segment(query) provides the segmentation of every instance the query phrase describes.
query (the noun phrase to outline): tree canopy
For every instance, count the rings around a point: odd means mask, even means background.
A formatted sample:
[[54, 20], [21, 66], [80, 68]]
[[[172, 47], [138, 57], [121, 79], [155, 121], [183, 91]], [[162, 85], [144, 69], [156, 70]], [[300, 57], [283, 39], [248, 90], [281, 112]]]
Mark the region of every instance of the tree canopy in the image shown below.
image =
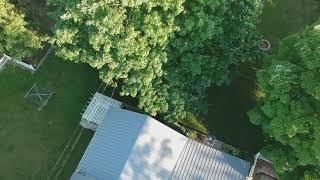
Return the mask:
[[139, 98], [139, 106], [152, 115], [160, 113], [165, 115], [166, 119], [174, 121], [184, 118], [188, 111], [196, 115], [206, 110], [205, 96], [206, 88], [212, 85], [220, 85], [228, 82], [230, 67], [240, 62], [252, 59], [252, 48], [255, 48], [256, 34], [256, 26], [261, 9], [261, 0], [235, 0], [229, 1], [199, 0], [195, 1], [187, 0], [170, 0], [152, 1], [148, 0], [134, 1], [127, 0], [123, 1], [114, 0], [110, 1], [85, 0], [74, 1], [50, 0], [50, 3], [60, 8], [56, 13], [57, 17], [54, 42], [57, 47], [57, 55], [65, 59], [77, 62], [87, 62], [93, 67], [99, 69], [101, 79], [109, 85], [121, 87], [121, 95], [128, 95]]
[[122, 95], [139, 96], [139, 107], [143, 108], [154, 116], [159, 112], [166, 112], [168, 108], [166, 96], [168, 97], [167, 86], [161, 78], [164, 72], [162, 66], [167, 60], [165, 49], [170, 37], [177, 28], [174, 23], [174, 19], [182, 10], [182, 0], [170, 1], [172, 0], [154, 1], [145, 0], [139, 1], [106, 1], [99, 1], [93, 0], [87, 1], [69, 2], [53, 0], [50, 2], [66, 9], [60, 17], [56, 29], [56, 38], [55, 42], [58, 47], [57, 54], [65, 59], [77, 62], [85, 62], [100, 70], [100, 78], [109, 85], [120, 86]]
[[205, 0], [199, 1], [187, 0], [185, 3], [185, 12], [177, 17], [176, 23], [180, 30], [175, 33], [175, 36], [171, 42], [167, 52], [169, 58], [168, 63], [164, 66], [167, 72], [165, 79], [169, 82], [170, 88], [170, 94], [176, 96], [170, 99], [176, 99], [169, 110], [176, 116], [183, 117], [186, 111], [198, 115], [206, 112], [207, 108], [206, 96], [206, 91], [209, 86], [216, 85], [223, 85], [229, 83], [230, 79], [230, 71], [232, 67], [236, 67], [241, 62], [249, 61], [255, 57], [256, 49], [256, 42], [258, 38], [256, 27], [262, 8], [262, 2], [259, 0], [239, 0], [227, 1]]
[[258, 86], [265, 96], [256, 108], [249, 112], [250, 119], [254, 124], [262, 126], [263, 131], [271, 138], [270, 145], [266, 146], [263, 150], [267, 157], [273, 161], [276, 169], [283, 179], [293, 179], [297, 177], [303, 177], [306, 179], [320, 179], [320, 87], [320, 20], [312, 26], [306, 28], [303, 32], [291, 35], [281, 41], [278, 53], [272, 56], [265, 58], [263, 68], [257, 72]]
[[18, 59], [32, 56], [33, 53], [42, 46], [42, 38], [33, 31], [28, 28], [28, 24], [24, 19], [24, 15], [19, 12], [15, 9], [14, 5], [9, 3], [7, 0], [0, 0], [0, 54], [6, 53]]

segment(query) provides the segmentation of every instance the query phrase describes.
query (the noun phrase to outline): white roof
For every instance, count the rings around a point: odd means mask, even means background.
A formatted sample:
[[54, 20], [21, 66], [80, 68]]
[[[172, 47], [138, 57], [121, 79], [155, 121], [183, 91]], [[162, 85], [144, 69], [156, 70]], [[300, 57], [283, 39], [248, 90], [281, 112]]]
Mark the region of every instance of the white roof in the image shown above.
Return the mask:
[[124, 179], [128, 180], [133, 179], [153, 179], [167, 179], [169, 176], [179, 156], [183, 149], [184, 145], [187, 141], [186, 137], [169, 128], [161, 123], [146, 115], [133, 112], [121, 109], [110, 109], [103, 122], [98, 128], [78, 166], [76, 172], [85, 176], [92, 177], [98, 180], [103, 180]]
[[100, 125], [103, 120], [105, 117], [107, 112], [110, 107], [115, 108], [121, 108], [121, 102], [96, 92], [89, 104], [82, 117], [82, 119], [95, 124]]
[[184, 136], [171, 129], [159, 122], [150, 117], [146, 116], [145, 121], [143, 126], [140, 131], [126, 163], [120, 175], [120, 179], [130, 180], [145, 179], [154, 179], [152, 180], [168, 179], [186, 143], [188, 139]]
[[250, 163], [214, 149], [190, 139], [182, 135], [154, 119], [146, 115], [133, 112], [121, 109], [110, 108], [104, 120], [98, 128], [83, 156], [74, 174], [70, 179], [73, 180], [81, 180], [81, 176], [97, 180], [114, 180], [119, 179], [124, 180], [139, 180], [190, 179], [213, 179], [209, 177], [216, 177], [223, 180], [238, 180], [245, 179], [250, 167]]
[[184, 180], [188, 179], [193, 180], [193, 179], [210, 180], [245, 180], [249, 173], [250, 167], [250, 163], [228, 154], [193, 140], [189, 140], [185, 146], [183, 151], [172, 172], [169, 180]]

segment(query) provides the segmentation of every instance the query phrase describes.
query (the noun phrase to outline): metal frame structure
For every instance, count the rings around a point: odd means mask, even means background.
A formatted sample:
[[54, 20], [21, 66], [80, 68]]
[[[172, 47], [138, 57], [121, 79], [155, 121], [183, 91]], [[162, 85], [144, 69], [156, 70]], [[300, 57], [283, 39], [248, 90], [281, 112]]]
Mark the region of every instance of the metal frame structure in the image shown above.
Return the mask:
[[34, 84], [30, 89], [25, 95], [24, 98], [28, 98], [32, 100], [33, 100], [34, 103], [38, 105], [38, 111], [40, 111], [42, 110], [44, 106], [46, 106], [49, 100], [53, 94], [53, 92], [42, 88], [37, 87], [37, 85], [35, 82]]
[[7, 56], [5, 53], [2, 58], [0, 60], [0, 71], [3, 69], [8, 62], [10, 59], [11, 61], [11, 57]]
[[122, 104], [121, 102], [116, 100], [112, 98], [99, 93], [95, 93], [85, 110], [82, 116], [80, 123], [82, 127], [95, 131], [98, 126], [100, 125], [104, 118], [110, 108], [121, 108]]
[[24, 69], [30, 70], [33, 73], [35, 70], [35, 68], [31, 65], [15, 59], [5, 54], [3, 54], [3, 56], [0, 60], [0, 71], [4, 68], [7, 63], [11, 63]]

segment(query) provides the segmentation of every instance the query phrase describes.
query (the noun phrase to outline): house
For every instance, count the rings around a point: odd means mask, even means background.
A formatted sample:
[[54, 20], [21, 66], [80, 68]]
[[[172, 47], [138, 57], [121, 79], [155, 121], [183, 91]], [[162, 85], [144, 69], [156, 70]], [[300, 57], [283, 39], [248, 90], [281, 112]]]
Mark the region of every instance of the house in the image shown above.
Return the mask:
[[250, 171], [249, 175], [247, 179], [248, 180], [277, 180], [278, 178], [274, 171], [273, 172], [273, 167], [272, 162], [263, 157], [260, 153], [258, 153], [255, 155], [255, 159]]
[[128, 180], [162, 180], [166, 179], [171, 180], [204, 179], [221, 180], [245, 180], [248, 175], [251, 167], [250, 163], [225, 153], [186, 137], [147, 115], [134, 112], [122, 109], [118, 107], [108, 107], [108, 111], [104, 111], [104, 117], [97, 127], [94, 135], [84, 154], [70, 180], [113, 180], [117, 179]]

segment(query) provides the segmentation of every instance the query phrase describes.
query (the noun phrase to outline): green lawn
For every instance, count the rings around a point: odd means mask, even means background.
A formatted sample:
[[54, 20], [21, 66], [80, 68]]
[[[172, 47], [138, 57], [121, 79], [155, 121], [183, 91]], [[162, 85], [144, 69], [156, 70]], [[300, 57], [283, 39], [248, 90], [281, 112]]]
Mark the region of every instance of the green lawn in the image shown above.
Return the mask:
[[[38, 72], [33, 75], [26, 71], [11, 66], [0, 72], [0, 152], [1, 156], [0, 163], [0, 180], [12, 180], [45, 179], [61, 152], [79, 121], [81, 111], [88, 99], [98, 86], [99, 82], [97, 72], [92, 70], [89, 66], [82, 64], [76, 64], [60, 60], [52, 55], [43, 65]], [[35, 82], [42, 86], [53, 90], [54, 94], [46, 107], [41, 112], [37, 111], [37, 107], [29, 101], [23, 98], [25, 94], [33, 84]], [[93, 133], [85, 132], [79, 142], [77, 147], [65, 169], [61, 179], [65, 179], [69, 176], [80, 159], [81, 154], [86, 147]]]
[[264, 8], [261, 20], [261, 24], [259, 25], [259, 29], [263, 36], [271, 42], [274, 50], [276, 50], [280, 39], [285, 37], [289, 35], [300, 31], [306, 27], [304, 26], [311, 24], [320, 17], [320, 0], [270, 0], [270, 2], [267, 2]]
[[[0, 180], [12, 180], [45, 179], [50, 171], [77, 125], [80, 119], [80, 112], [93, 92], [97, 89], [99, 83], [98, 74], [87, 65], [63, 61], [52, 55], [43, 65], [38, 72], [32, 75], [28, 72], [10, 66], [0, 73]], [[255, 105], [252, 93], [255, 87], [255, 81], [240, 77], [235, 79], [229, 87], [210, 88], [208, 99], [210, 106], [206, 124], [212, 133], [228, 143], [252, 152], [257, 152], [263, 144], [263, 137], [259, 128], [250, 124], [246, 112]], [[265, 8], [259, 28], [263, 35], [270, 40], [275, 50], [279, 40], [285, 36], [298, 31], [314, 21], [320, 14], [319, 4], [312, 0], [278, 0], [268, 4]], [[34, 105], [22, 97], [28, 91], [34, 82], [53, 90], [54, 94], [46, 107], [40, 113]], [[67, 179], [71, 174], [93, 134], [85, 130], [60, 179]], [[249, 74], [254, 77], [253, 73]]]
[[[263, 140], [264, 138], [259, 127], [255, 126], [250, 123], [246, 112], [252, 108], [255, 104], [253, 93], [256, 87], [255, 84], [255, 73], [246, 68], [243, 73], [250, 77], [252, 80], [242, 77], [236, 77], [233, 81], [230, 86], [214, 88], [210, 88], [208, 102], [210, 105], [206, 123], [208, 128], [214, 135], [230, 144], [253, 153], [257, 153], [264, 143]], [[276, 50], [280, 39], [292, 33], [297, 32], [305, 27], [306, 25], [311, 24], [320, 16], [320, 1], [317, 2], [313, 0], [273, 0], [273, 3], [268, 2], [263, 11], [261, 23], [258, 28], [265, 38], [270, 40], [274, 50]]]
[[211, 88], [209, 90], [209, 95], [208, 99], [209, 103], [209, 110], [206, 123], [208, 130], [214, 134], [219, 139], [225, 142], [241, 149], [253, 153], [257, 153], [264, 143], [264, 138], [259, 128], [251, 124], [246, 114], [246, 112], [254, 106], [255, 102], [251, 92], [252, 92], [255, 86], [253, 82], [249, 80], [239, 77], [232, 82], [230, 86]]

